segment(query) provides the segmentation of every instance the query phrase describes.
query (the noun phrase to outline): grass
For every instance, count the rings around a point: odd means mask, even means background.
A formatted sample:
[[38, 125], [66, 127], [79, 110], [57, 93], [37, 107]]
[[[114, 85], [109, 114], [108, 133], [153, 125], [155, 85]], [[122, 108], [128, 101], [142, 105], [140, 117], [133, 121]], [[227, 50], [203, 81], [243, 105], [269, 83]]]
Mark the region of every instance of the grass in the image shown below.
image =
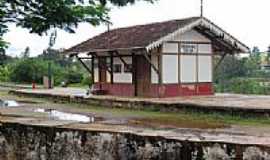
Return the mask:
[[[187, 111], [179, 112], [175, 113], [167, 112], [163, 112], [148, 110], [135, 110], [119, 108], [110, 108], [98, 106], [91, 106], [83, 104], [73, 103], [66, 103], [62, 104], [57, 104], [58, 107], [69, 109], [71, 109], [74, 111], [84, 113], [91, 113], [102, 116], [106, 116], [109, 115], [113, 117], [127, 118], [132, 119], [128, 122], [132, 125], [155, 127], [169, 127], [192, 128], [220, 128], [227, 127], [231, 125], [252, 126], [270, 126], [270, 118], [260, 117], [249, 117], [233, 116], [228, 114], [212, 113], [203, 113]], [[14, 95], [10, 95], [6, 92], [0, 90], [0, 98], [6, 98], [15, 100], [32, 101], [37, 102], [41, 102], [49, 104], [48, 106], [56, 106], [56, 104], [46, 99], [40, 98], [33, 98], [19, 97]]]
[[69, 84], [68, 87], [80, 88], [87, 89], [89, 88], [89, 86], [79, 83], [71, 83], [73, 84]]
[[[221, 128], [226, 127], [231, 125], [254, 126], [270, 126], [270, 118], [254, 117], [249, 117], [233, 116], [228, 114], [212, 113], [201, 113], [188, 111], [178, 112], [177, 113], [165, 112], [146, 110], [136, 110], [117, 108], [109, 108], [97, 106], [89, 106], [82, 104], [72, 104], [72, 106], [79, 109], [83, 109], [85, 111], [98, 114], [109, 113], [114, 116], [119, 117], [119, 116], [132, 117], [136, 117], [133, 123], [137, 123], [143, 125], [150, 125], [157, 126], [159, 125], [174, 126], [186, 128]], [[70, 106], [69, 104], [65, 106]]]

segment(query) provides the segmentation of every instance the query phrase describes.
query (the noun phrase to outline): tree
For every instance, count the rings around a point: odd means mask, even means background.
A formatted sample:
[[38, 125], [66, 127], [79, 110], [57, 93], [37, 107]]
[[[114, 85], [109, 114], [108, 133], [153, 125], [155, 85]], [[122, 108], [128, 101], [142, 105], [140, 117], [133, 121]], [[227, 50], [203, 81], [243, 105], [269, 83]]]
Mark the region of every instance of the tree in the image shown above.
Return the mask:
[[270, 44], [267, 49], [267, 56], [266, 54], [265, 60], [267, 63], [267, 65], [270, 65]]
[[[46, 32], [52, 28], [57, 28], [65, 30], [71, 33], [75, 33], [75, 28], [82, 22], [86, 22], [91, 24], [95, 26], [100, 24], [104, 22], [108, 22], [109, 20], [108, 14], [109, 10], [107, 6], [108, 3], [118, 6], [125, 6], [125, 5], [134, 3], [138, 0], [0, 0], [0, 50], [4, 50], [7, 44], [2, 37], [8, 30], [7, 24], [13, 23], [19, 26], [30, 30], [30, 33], [36, 33], [40, 35]], [[144, 1], [152, 2], [155, 0], [145, 0]]]
[[7, 58], [6, 54], [4, 53], [0, 53], [0, 66], [4, 64]]
[[270, 44], [267, 49], [267, 53], [270, 54]]
[[215, 70], [214, 75], [215, 80], [214, 80], [216, 83], [223, 82], [232, 78], [239, 77], [241, 77], [246, 76], [247, 72], [246, 64], [245, 66], [246, 61], [245, 59], [241, 59], [231, 55], [227, 55], [223, 60], [219, 67]]
[[260, 50], [258, 46], [254, 46], [252, 50], [253, 55], [254, 54], [256, 54], [260, 53]]
[[21, 58], [25, 58], [23, 59], [28, 58], [30, 57], [30, 49], [31, 48], [27, 47], [25, 49], [21, 54]]

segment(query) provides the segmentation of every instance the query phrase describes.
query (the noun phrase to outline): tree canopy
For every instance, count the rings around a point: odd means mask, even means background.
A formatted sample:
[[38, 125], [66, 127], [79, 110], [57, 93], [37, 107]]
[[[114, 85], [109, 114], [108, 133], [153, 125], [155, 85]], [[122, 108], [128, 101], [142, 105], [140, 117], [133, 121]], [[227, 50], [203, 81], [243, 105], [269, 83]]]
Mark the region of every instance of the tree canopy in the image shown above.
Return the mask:
[[[140, 0], [0, 0], [0, 50], [3, 52], [8, 44], [3, 40], [3, 36], [8, 30], [7, 24], [14, 23], [18, 26], [29, 29], [30, 33], [36, 33], [40, 35], [45, 33], [52, 28], [57, 28], [62, 29], [71, 33], [75, 32], [75, 28], [82, 22], [86, 22], [91, 24], [95, 26], [101, 23], [110, 21], [108, 14], [109, 10], [106, 4], [110, 4], [118, 6], [123, 6], [134, 3]], [[142, 0], [145, 1], [152, 2], [156, 0]]]

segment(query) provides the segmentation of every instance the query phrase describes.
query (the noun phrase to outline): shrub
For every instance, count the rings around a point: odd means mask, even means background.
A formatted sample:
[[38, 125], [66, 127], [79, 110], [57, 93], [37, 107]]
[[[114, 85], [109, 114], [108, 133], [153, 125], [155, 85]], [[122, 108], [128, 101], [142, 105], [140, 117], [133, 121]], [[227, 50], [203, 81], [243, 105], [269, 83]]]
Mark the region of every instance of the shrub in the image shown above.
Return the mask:
[[64, 78], [67, 83], [81, 83], [83, 79], [83, 73], [79, 72], [75, 70], [71, 69], [72, 70], [69, 70], [65, 73]]
[[223, 84], [217, 84], [215, 87], [216, 91], [219, 92], [226, 92], [244, 94], [270, 94], [270, 88], [267, 86], [265, 86], [255, 79], [243, 78], [236, 78], [232, 79], [222, 83]]
[[89, 75], [84, 75], [82, 82], [81, 81], [82, 85], [92, 86], [91, 85], [93, 84], [92, 79]]
[[10, 68], [7, 66], [0, 66], [0, 80], [1, 82], [5, 82], [9, 81], [10, 72]]
[[47, 66], [45, 62], [39, 60], [29, 59], [24, 59], [16, 62], [12, 68], [10, 79], [14, 82], [25, 83], [30, 83], [34, 81], [37, 83], [42, 83], [42, 81], [43, 77], [47, 70]]

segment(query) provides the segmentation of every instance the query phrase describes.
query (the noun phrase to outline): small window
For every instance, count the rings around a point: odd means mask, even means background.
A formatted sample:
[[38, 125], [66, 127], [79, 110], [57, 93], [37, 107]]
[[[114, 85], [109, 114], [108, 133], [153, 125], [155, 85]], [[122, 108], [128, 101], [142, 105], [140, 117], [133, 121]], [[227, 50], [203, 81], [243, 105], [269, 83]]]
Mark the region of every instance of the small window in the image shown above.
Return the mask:
[[121, 64], [114, 64], [113, 67], [113, 72], [116, 73], [121, 73]]
[[191, 44], [182, 44], [181, 47], [181, 53], [197, 53], [197, 45]]
[[132, 64], [128, 64], [124, 66], [124, 72], [127, 73], [132, 73]]

